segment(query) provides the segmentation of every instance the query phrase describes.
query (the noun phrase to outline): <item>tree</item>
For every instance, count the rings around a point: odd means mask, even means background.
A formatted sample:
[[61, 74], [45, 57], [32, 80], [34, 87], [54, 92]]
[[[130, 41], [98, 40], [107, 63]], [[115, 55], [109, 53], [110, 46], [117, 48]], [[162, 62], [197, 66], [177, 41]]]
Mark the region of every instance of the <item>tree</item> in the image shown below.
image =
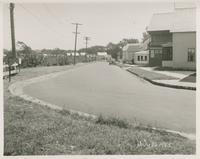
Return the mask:
[[126, 45], [132, 43], [139, 43], [139, 40], [137, 39], [127, 39], [125, 38], [123, 39], [119, 42], [116, 44], [110, 42], [106, 47], [107, 47], [107, 53], [111, 55], [112, 57], [113, 58], [117, 60], [118, 56], [119, 57], [121, 58], [122, 54], [122, 48]]
[[[137, 39], [127, 39], [125, 38], [123, 39], [119, 42], [115, 44], [111, 42], [110, 42], [105, 46], [100, 46], [98, 45], [87, 48], [87, 53], [90, 54], [97, 54], [97, 52], [106, 52], [110, 55], [113, 56], [111, 57], [117, 60], [118, 56], [120, 56], [121, 58], [122, 53], [122, 49], [126, 44], [133, 43], [139, 43], [139, 40]], [[80, 49], [79, 48], [78, 52], [86, 52], [86, 49], [84, 48]]]
[[121, 41], [124, 42], [128, 44], [133, 43], [139, 43], [139, 40], [137, 39], [126, 39], [126, 38]]
[[128, 44], [135, 43], [139, 43], [139, 40], [137, 39], [127, 39], [125, 38], [121, 40], [118, 44], [122, 47], [123, 47]]
[[12, 54], [11, 50], [3, 49], [3, 63], [8, 64], [8, 62], [9, 58], [13, 55]]
[[112, 57], [113, 58], [117, 60], [118, 55], [121, 51], [122, 53], [122, 48], [118, 42], [118, 44], [110, 43], [112, 42], [108, 43], [107, 47], [106, 45], [107, 51], [107, 53], [111, 55]]
[[105, 52], [106, 51], [106, 47], [104, 46], [97, 45], [93, 46], [89, 47], [88, 46], [87, 51], [86, 50], [86, 48], [79, 49], [78, 52], [86, 52], [89, 54], [97, 54], [97, 52]]
[[146, 40], [150, 38], [150, 36], [147, 32], [143, 32], [143, 37], [142, 41], [144, 42]]
[[20, 41], [18, 41], [17, 44], [18, 50], [18, 54], [19, 56], [23, 56], [28, 55], [32, 53], [32, 51], [31, 47], [27, 46], [24, 42]]
[[22, 67], [32, 67], [32, 66], [36, 67], [38, 64], [38, 62], [36, 52], [31, 49], [31, 47], [30, 47], [23, 42], [22, 41], [18, 41], [17, 44], [18, 49], [17, 50], [18, 55], [22, 60]]

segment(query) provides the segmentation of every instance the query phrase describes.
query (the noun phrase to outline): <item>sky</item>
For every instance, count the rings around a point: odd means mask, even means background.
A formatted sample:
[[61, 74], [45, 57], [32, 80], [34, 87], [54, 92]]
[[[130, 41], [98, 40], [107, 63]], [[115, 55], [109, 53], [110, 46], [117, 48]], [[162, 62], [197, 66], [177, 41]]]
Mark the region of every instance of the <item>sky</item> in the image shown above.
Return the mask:
[[[16, 3], [14, 11], [15, 15], [15, 35], [16, 41], [22, 41], [24, 42], [33, 49], [37, 49], [50, 48], [50, 49], [57, 48], [69, 50], [74, 48], [75, 35], [73, 33], [75, 30], [75, 25], [71, 24], [77, 22], [83, 24], [78, 27], [78, 38], [77, 49], [84, 48], [85, 44], [84, 37], [88, 35], [91, 39], [88, 44], [88, 46], [101, 45], [106, 45], [110, 42], [116, 43], [125, 38], [136, 38], [140, 40], [145, 29], [148, 25], [153, 14], [160, 12], [169, 12], [174, 10], [174, 0], [167, 0], [169, 1], [159, 2], [158, 1], [152, 2], [120, 2], [116, 3], [112, 2], [106, 3], [65, 3]], [[4, 48], [9, 49], [11, 48], [11, 44], [9, 10], [9, 4], [4, 4], [3, 11], [3, 28]]]

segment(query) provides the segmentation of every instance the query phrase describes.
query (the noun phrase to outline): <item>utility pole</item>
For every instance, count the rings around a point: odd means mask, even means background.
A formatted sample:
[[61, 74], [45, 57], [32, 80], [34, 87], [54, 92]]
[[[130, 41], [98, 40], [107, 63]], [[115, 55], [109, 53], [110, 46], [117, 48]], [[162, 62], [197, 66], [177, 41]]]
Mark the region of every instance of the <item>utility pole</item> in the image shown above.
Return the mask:
[[14, 19], [14, 3], [10, 3], [10, 18], [11, 32], [12, 47], [12, 53], [14, 58], [18, 57], [16, 55], [15, 38], [15, 34]]
[[11, 58], [16, 59], [17, 56], [16, 55], [15, 39], [15, 35], [14, 20], [14, 3], [10, 3], [10, 19], [11, 33], [12, 50], [12, 56], [9, 57], [9, 83], [11, 80], [11, 63], [12, 63], [10, 59]]
[[175, 0], [174, 1], [174, 11], [175, 9]]
[[[88, 42], [90, 39], [91, 38], [87, 36], [85, 37], [84, 38], [86, 46], [85, 51], [86, 55], [85, 56], [87, 57], [87, 52]], [[86, 59], [87, 62], [87, 58]]]
[[76, 31], [72, 33], [76, 34], [75, 35], [75, 40], [74, 53], [74, 66], [76, 63], [76, 52], [77, 38], [77, 34], [81, 34], [78, 32], [78, 26], [83, 24], [77, 23], [73, 23], [71, 24], [76, 25]]
[[90, 37], [86, 36], [85, 38], [84, 36], [84, 40], [87, 42], [85, 42], [86, 46], [86, 53], [87, 51], [88, 42], [90, 39]]

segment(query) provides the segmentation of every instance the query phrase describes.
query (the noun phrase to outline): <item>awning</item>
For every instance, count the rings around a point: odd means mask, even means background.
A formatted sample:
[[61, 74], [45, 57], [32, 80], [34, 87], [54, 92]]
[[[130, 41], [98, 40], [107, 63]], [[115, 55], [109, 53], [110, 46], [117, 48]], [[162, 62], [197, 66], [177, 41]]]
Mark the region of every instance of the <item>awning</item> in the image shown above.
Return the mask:
[[143, 51], [135, 52], [135, 55], [148, 55], [149, 54], [149, 50], [147, 50]]
[[172, 42], [167, 42], [169, 43], [162, 44], [162, 47], [172, 47]]

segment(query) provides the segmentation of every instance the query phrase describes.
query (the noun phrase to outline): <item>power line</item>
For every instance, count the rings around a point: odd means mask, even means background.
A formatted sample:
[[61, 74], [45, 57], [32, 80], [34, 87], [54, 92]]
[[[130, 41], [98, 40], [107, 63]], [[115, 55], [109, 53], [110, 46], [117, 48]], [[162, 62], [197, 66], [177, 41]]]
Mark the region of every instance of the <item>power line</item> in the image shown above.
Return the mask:
[[[58, 38], [58, 35], [58, 34], [63, 35], [59, 33], [57, 31], [52, 28], [51, 28], [40, 20], [41, 19], [37, 17], [39, 16], [37, 16], [32, 12], [25, 7], [21, 4], [17, 4], [22, 8], [28, 13], [32, 16], [42, 25], [46, 28], [50, 29], [48, 30], [55, 33], [55, 36], [56, 34]], [[63, 40], [67, 40], [63, 38], [62, 38]], [[60, 39], [61, 37], [59, 35], [59, 37]]]
[[64, 23], [64, 22], [59, 20], [58, 17], [55, 16], [55, 15], [51, 10], [46, 4], [43, 4], [44, 7], [47, 12], [53, 17], [54, 17], [54, 18], [59, 24], [64, 25], [62, 24], [66, 25], [66, 23]]
[[38, 19], [38, 16], [37, 16], [32, 12], [25, 7], [21, 4], [19, 4], [22, 8], [30, 14], [36, 19], [37, 19], [38, 22], [44, 26], [57, 34], [59, 34], [63, 36], [63, 35], [58, 32], [52, 28], [48, 27], [50, 26], [46, 24], [41, 21], [39, 17]]

